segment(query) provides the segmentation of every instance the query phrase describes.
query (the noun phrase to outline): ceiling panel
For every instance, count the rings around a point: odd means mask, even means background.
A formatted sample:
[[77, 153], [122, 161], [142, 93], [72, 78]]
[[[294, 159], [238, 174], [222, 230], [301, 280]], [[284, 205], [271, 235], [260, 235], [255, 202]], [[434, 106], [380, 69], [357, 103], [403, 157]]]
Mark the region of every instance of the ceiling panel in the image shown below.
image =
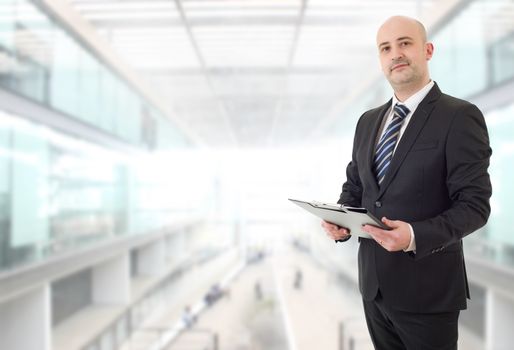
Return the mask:
[[[213, 147], [265, 147], [306, 142], [308, 134], [326, 120], [355, 89], [380, 72], [374, 43], [377, 24], [391, 14], [417, 15], [429, 11], [438, 4], [435, 0], [175, 0], [69, 0], [112, 46], [119, 56], [143, 76], [183, 122]], [[369, 67], [363, 75], [362, 67]]]

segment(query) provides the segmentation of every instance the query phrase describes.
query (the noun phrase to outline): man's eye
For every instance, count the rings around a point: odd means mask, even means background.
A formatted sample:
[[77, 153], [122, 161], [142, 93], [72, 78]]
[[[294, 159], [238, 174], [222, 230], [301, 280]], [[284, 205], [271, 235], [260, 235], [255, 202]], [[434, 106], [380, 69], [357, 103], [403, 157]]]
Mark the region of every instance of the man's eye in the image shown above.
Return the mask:
[[401, 46], [405, 46], [409, 45], [409, 42], [404, 42], [400, 43]]
[[381, 51], [384, 52], [390, 51], [388, 50], [391, 48], [388, 47], [382, 47]]

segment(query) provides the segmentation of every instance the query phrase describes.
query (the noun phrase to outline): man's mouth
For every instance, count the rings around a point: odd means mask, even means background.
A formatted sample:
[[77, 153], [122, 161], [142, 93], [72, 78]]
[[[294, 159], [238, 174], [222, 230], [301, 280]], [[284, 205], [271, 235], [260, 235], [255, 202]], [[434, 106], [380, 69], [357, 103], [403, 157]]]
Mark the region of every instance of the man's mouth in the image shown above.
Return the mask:
[[396, 69], [408, 66], [408, 63], [401, 63], [399, 64], [393, 65], [390, 70], [392, 71]]

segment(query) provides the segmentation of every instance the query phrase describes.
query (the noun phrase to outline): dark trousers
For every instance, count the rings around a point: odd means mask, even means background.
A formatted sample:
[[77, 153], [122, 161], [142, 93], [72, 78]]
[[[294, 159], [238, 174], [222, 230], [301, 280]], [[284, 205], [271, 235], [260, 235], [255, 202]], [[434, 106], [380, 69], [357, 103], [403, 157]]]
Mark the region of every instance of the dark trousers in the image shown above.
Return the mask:
[[439, 313], [422, 314], [406, 312], [395, 310], [384, 304], [380, 291], [374, 301], [363, 301], [367, 325], [375, 349], [380, 350], [456, 350], [458, 337], [458, 323], [459, 311]]

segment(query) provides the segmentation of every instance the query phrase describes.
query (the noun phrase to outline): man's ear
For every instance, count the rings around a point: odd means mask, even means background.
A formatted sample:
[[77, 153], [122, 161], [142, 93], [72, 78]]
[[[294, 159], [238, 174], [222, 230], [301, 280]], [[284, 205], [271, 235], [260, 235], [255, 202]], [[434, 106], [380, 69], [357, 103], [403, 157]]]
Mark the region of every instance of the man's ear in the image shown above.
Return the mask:
[[425, 45], [425, 50], [426, 60], [428, 61], [432, 58], [434, 50], [434, 46], [431, 42], [427, 42]]

